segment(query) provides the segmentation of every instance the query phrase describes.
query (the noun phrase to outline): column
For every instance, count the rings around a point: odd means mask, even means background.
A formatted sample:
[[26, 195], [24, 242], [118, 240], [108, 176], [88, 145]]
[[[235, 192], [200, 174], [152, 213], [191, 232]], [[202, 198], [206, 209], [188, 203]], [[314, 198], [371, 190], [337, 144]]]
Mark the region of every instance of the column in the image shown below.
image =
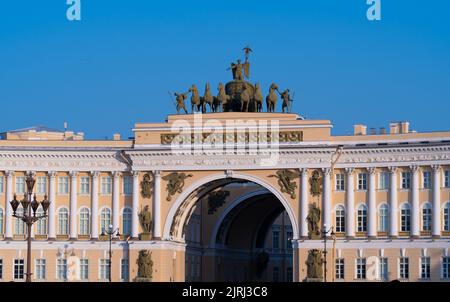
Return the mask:
[[161, 239], [162, 234], [161, 231], [161, 176], [160, 171], [155, 171], [153, 172], [154, 180], [153, 201], [153, 238], [156, 239]]
[[78, 172], [74, 171], [73, 170], [70, 174], [71, 183], [70, 188], [70, 238], [74, 239], [77, 238], [77, 178]]
[[120, 210], [119, 205], [120, 189], [119, 191], [120, 185], [120, 177], [121, 173], [119, 172], [114, 172], [113, 175], [113, 186], [112, 207], [112, 223], [114, 231], [120, 227], [119, 220], [120, 215], [119, 214]]
[[414, 238], [419, 238], [420, 234], [420, 213], [419, 190], [419, 167], [417, 166], [411, 166], [412, 178], [412, 191], [411, 196], [412, 194], [412, 198], [411, 204], [412, 202], [411, 215], [411, 236]]
[[132, 211], [132, 230], [131, 234], [132, 238], [138, 238], [138, 233], [139, 219], [138, 215], [139, 197], [139, 171], [134, 171], [132, 172], [133, 180], [133, 190]]
[[397, 167], [389, 167], [390, 177], [390, 190], [389, 194], [390, 198], [390, 204], [389, 208], [390, 218], [390, 230], [389, 235], [393, 238], [394, 238], [398, 237], [398, 214], [397, 216], [398, 211], [397, 190]]
[[56, 217], [55, 213], [56, 203], [56, 176], [57, 172], [54, 171], [50, 171], [46, 174], [48, 174], [49, 180], [49, 199], [50, 203], [48, 211], [48, 238], [51, 239], [55, 239], [56, 237]]
[[355, 224], [354, 193], [354, 168], [346, 168], [346, 205], [346, 235], [348, 239], [353, 239], [355, 236]]
[[300, 237], [304, 239], [308, 237], [308, 225], [306, 219], [307, 219], [308, 211], [308, 170], [306, 169], [301, 169], [301, 186], [300, 207], [300, 217], [299, 228], [301, 232]]
[[98, 198], [99, 178], [99, 174], [101, 174], [97, 171], [92, 171], [91, 174], [92, 181], [91, 198], [91, 238], [94, 239], [98, 239], [98, 229], [99, 231], [98, 222]]
[[329, 229], [331, 225], [331, 184], [330, 186], [331, 180], [331, 169], [329, 168], [324, 168], [323, 170], [322, 168], [323, 174], [323, 219], [322, 228], [325, 224]]
[[433, 187], [432, 218], [432, 238], [440, 238], [441, 234], [441, 196], [440, 192], [441, 188], [441, 167], [438, 165], [432, 165], [433, 175]]
[[13, 237], [12, 223], [13, 219], [12, 214], [13, 216], [12, 208], [10, 204], [10, 202], [13, 198], [13, 180], [14, 172], [12, 171], [7, 171], [5, 172], [6, 176], [6, 193], [5, 214], [5, 238], [9, 239]]
[[377, 218], [376, 211], [376, 169], [374, 168], [370, 168], [368, 169], [369, 175], [369, 185], [368, 208], [368, 237], [373, 239], [377, 237], [376, 222], [377, 221], [376, 216]]

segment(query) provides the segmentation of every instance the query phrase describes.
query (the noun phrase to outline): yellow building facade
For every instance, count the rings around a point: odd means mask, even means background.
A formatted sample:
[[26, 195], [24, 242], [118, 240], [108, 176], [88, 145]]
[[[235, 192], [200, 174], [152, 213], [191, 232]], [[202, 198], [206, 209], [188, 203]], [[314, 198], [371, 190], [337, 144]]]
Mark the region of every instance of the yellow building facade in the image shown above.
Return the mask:
[[[14, 217], [10, 203], [16, 193], [19, 200], [25, 192], [25, 176], [31, 172], [36, 178], [35, 192], [39, 201], [46, 195], [51, 202], [47, 218], [34, 224], [32, 232], [32, 272], [34, 281], [108, 281], [109, 239], [101, 233], [110, 225], [121, 233], [111, 243], [112, 256], [111, 275], [113, 281], [135, 281], [138, 273], [138, 251], [147, 250], [152, 254], [152, 281], [274, 281], [277, 267], [292, 276], [279, 281], [304, 281], [307, 277], [307, 262], [309, 250], [324, 250], [324, 239], [310, 237], [307, 220], [310, 205], [315, 204], [320, 210], [320, 226], [333, 227], [334, 235], [327, 239], [327, 281], [450, 281], [450, 132], [419, 133], [410, 130], [408, 122], [392, 123], [387, 131], [366, 131], [365, 125], [356, 125], [352, 136], [331, 136], [332, 123], [326, 120], [306, 120], [295, 114], [226, 112], [205, 114], [170, 115], [164, 123], [141, 123], [134, 125], [134, 139], [122, 140], [116, 135], [113, 140], [99, 141], [85, 140], [82, 133], [75, 134], [38, 127], [0, 134], [0, 277], [2, 281], [23, 281], [26, 262], [26, 227]], [[278, 254], [272, 252], [275, 227], [283, 225], [283, 246], [289, 240], [291, 251], [282, 260], [273, 262]], [[146, 205], [150, 208], [152, 218], [151, 237], [144, 237], [139, 215]], [[315, 174], [320, 178], [320, 191], [317, 195], [311, 187]], [[151, 196], [143, 194], [146, 177], [150, 178]], [[283, 171], [291, 173], [287, 183]]]

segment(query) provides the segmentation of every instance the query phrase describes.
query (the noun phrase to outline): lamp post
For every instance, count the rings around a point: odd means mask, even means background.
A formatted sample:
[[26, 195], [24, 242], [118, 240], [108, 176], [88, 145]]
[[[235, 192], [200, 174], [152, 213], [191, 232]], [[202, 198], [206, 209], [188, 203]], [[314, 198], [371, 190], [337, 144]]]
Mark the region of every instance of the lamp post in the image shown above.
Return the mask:
[[326, 224], [324, 224], [323, 227], [322, 232], [321, 230], [322, 237], [324, 240], [324, 252], [323, 250], [324, 258], [324, 282], [327, 282], [327, 236], [329, 232], [331, 236], [333, 236], [335, 235], [334, 230], [334, 228], [332, 227], [328, 229]]
[[[39, 220], [47, 217], [47, 211], [49, 207], [50, 203], [45, 194], [44, 200], [40, 202], [37, 201], [35, 193], [33, 197], [33, 190], [35, 183], [35, 179], [30, 171], [26, 178], [26, 187], [27, 191], [24, 195], [24, 199], [19, 202], [17, 199], [16, 194], [14, 194], [14, 199], [10, 203], [13, 210], [13, 217], [22, 220], [26, 224], [27, 228], [27, 263], [26, 282], [31, 282], [31, 233], [32, 225]], [[22, 205], [23, 211], [22, 216], [16, 213], [19, 205]], [[42, 206], [43, 214], [38, 216], [36, 213], [40, 205]]]
[[107, 230], [103, 229], [102, 231], [101, 236], [105, 236], [108, 235], [109, 237], [109, 259], [108, 263], [109, 273], [108, 272], [109, 282], [111, 282], [112, 281], [111, 276], [111, 272], [112, 254], [112, 240], [113, 236], [120, 236], [119, 230], [118, 228], [114, 230], [112, 225], [110, 224]]

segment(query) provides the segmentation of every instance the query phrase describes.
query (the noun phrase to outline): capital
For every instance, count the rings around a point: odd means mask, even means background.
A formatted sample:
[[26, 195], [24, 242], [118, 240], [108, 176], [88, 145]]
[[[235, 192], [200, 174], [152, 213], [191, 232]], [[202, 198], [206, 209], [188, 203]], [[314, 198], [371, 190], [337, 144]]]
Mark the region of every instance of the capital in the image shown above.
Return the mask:
[[135, 178], [139, 177], [140, 171], [132, 171], [131, 173], [134, 178]]
[[159, 170], [155, 170], [153, 171], [152, 172], [154, 177], [160, 177], [161, 173], [161, 171]]
[[323, 171], [324, 175], [331, 175], [331, 168], [322, 168], [322, 173]]
[[57, 174], [57, 172], [55, 171], [48, 171], [47, 174], [49, 178], [55, 178]]
[[299, 170], [302, 175], [308, 175], [308, 169], [306, 168], [300, 168]]
[[226, 178], [232, 178], [233, 176], [233, 170], [226, 170], [225, 172]]
[[436, 173], [440, 171], [441, 167], [440, 165], [432, 165], [431, 167], [434, 173], [435, 171]]
[[349, 168], [345, 168], [345, 170], [347, 174], [352, 175], [354, 172], [355, 168], [351, 167], [347, 167]]
[[397, 172], [398, 168], [399, 167], [392, 166], [390, 167], [388, 167], [389, 172], [393, 174]]
[[113, 178], [119, 178], [121, 176], [121, 172], [117, 171], [114, 171], [112, 172]]
[[70, 172], [69, 173], [70, 177], [73, 178], [77, 177], [78, 175], [78, 171], [72, 171]]
[[411, 172], [417, 173], [419, 170], [419, 166], [417, 165], [411, 165], [410, 168]]
[[370, 168], [367, 168], [367, 170], [370, 175], [374, 175], [376, 171], [376, 168], [372, 167], [368, 167]]
[[15, 172], [13, 171], [5, 171], [5, 174], [8, 178], [14, 176]]
[[98, 171], [91, 171], [90, 173], [92, 178], [98, 178], [100, 174], [100, 172]]

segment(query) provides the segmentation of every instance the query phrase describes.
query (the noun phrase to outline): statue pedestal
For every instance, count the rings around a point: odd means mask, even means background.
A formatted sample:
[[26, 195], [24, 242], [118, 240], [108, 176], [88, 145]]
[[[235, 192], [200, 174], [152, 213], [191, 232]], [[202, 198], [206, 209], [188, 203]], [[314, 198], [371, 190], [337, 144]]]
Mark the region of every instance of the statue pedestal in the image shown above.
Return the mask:
[[148, 241], [152, 239], [151, 233], [143, 233], [139, 234], [139, 240]]
[[319, 234], [309, 234], [308, 238], [311, 240], [319, 240], [321, 239], [321, 235]]
[[307, 278], [302, 282], [323, 282], [323, 278]]
[[150, 278], [145, 278], [137, 277], [135, 280], [135, 282], [152, 282], [152, 279]]

